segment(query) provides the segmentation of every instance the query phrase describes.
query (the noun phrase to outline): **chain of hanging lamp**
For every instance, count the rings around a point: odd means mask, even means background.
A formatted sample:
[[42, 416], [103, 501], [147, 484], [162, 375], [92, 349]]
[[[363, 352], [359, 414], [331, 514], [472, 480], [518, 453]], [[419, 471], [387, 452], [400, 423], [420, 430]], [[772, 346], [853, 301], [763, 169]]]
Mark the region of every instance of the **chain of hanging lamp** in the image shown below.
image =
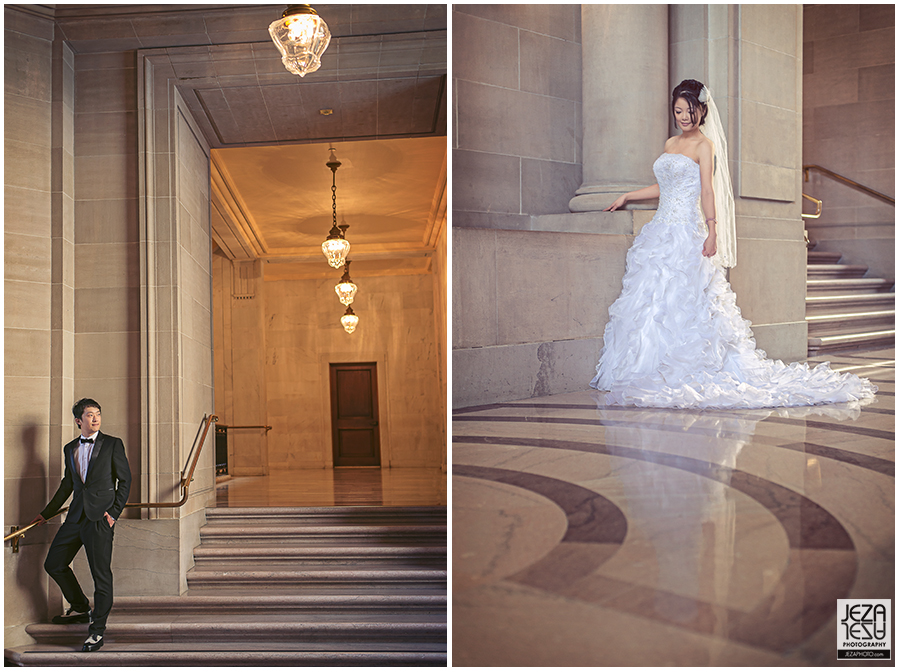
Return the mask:
[[345, 238], [346, 229], [350, 227], [345, 224], [337, 226], [336, 207], [336, 172], [341, 163], [334, 154], [334, 148], [330, 148], [331, 154], [326, 164], [333, 172], [332, 193], [333, 224], [327, 240], [323, 244], [323, 250], [330, 265], [336, 268], [344, 267], [344, 273], [335, 290], [341, 303], [348, 307], [341, 319], [341, 324], [347, 333], [353, 333], [358, 323], [359, 319], [350, 306], [354, 299], [357, 287], [349, 277], [349, 267], [350, 261], [346, 259], [350, 246], [349, 242]]

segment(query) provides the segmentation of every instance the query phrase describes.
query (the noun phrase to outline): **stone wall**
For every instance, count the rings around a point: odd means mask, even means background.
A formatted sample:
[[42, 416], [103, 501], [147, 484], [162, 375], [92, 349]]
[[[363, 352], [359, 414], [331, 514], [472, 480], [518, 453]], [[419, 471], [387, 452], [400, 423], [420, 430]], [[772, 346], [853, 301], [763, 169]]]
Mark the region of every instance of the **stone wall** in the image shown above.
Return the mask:
[[[448, 304], [448, 261], [447, 220], [445, 207], [435, 252], [432, 262], [433, 297], [436, 343], [436, 351], [438, 375], [438, 383], [440, 390], [440, 407], [446, 413], [448, 398], [448, 363], [447, 340], [448, 334], [447, 325], [448, 317], [446, 308]], [[441, 466], [446, 472], [447, 460], [447, 422], [442, 424], [442, 455]]]
[[[257, 473], [288, 469], [328, 468], [332, 467], [329, 363], [377, 362], [382, 467], [441, 467], [445, 448], [444, 409], [438, 358], [432, 275], [352, 276], [360, 288], [353, 306], [361, 321], [353, 334], [347, 334], [339, 322], [344, 311], [333, 290], [340, 273], [329, 279], [265, 280], [265, 264], [255, 284], [254, 298], [235, 298], [230, 289], [241, 264], [234, 264], [217, 253], [214, 265], [216, 332], [216, 386], [230, 400], [218, 409], [222, 424], [264, 424], [273, 427], [268, 433], [256, 430], [229, 431], [229, 460], [239, 474], [254, 468]], [[242, 373], [241, 360], [254, 360], [263, 356], [264, 365], [255, 369], [261, 374], [252, 380]]]
[[[805, 5], [803, 12], [803, 89], [804, 111], [803, 164], [817, 164], [890, 196], [895, 196], [894, 100], [895, 96], [895, 8], [894, 4], [874, 5]], [[807, 221], [807, 228], [818, 249], [843, 253], [845, 263], [869, 265], [871, 277], [894, 278], [895, 207], [813, 170], [802, 190], [824, 202], [822, 217]], [[814, 205], [806, 205], [806, 210], [812, 213]]]
[[568, 201], [581, 182], [581, 38], [579, 5], [453, 5], [453, 62], [452, 132], [453, 162], [453, 227], [528, 229], [528, 216], [568, 212]]
[[[452, 10], [454, 59], [452, 112], [453, 184], [453, 287], [453, 407], [533, 395], [536, 390], [557, 389], [563, 372], [582, 359], [591, 361], [600, 347], [596, 340], [585, 344], [571, 339], [598, 333], [567, 322], [543, 333], [540, 326], [548, 315], [565, 320], [591, 312], [588, 306], [566, 296], [566, 289], [548, 279], [587, 270], [584, 284], [597, 286], [598, 272], [603, 265], [585, 256], [572, 265], [568, 256], [580, 245], [603, 256], [604, 244], [584, 236], [533, 234], [533, 229], [541, 229], [540, 216], [568, 212], [568, 202], [581, 182], [581, 11], [579, 5], [455, 5]], [[568, 333], [557, 343], [549, 331]], [[628, 249], [624, 237], [618, 245]], [[593, 316], [606, 315], [601, 308]]]
[[[792, 361], [806, 357], [805, 289], [806, 261], [802, 230], [800, 185], [802, 122], [801, 89], [801, 13], [797, 5], [671, 5], [669, 9], [670, 54], [670, 89], [686, 78], [699, 79], [711, 88], [728, 137], [729, 158], [735, 198], [738, 262], [728, 275], [744, 317], [752, 322], [757, 344], [772, 357]], [[677, 133], [670, 125], [670, 135]]]
[[[75, 398], [92, 397], [103, 405], [103, 431], [124, 440], [133, 479], [130, 501], [139, 501], [146, 487], [141, 478], [143, 473], [140, 418], [140, 341], [141, 291], [138, 207], [137, 83], [134, 59], [122, 53], [75, 56], [75, 272], [74, 309], [75, 331]], [[140, 512], [132, 510], [125, 513], [128, 518], [140, 517]]]
[[[53, 273], [54, 251], [72, 257], [71, 228], [67, 241], [63, 203], [72, 208], [71, 166], [71, 121], [75, 98], [71, 87], [73, 55], [55, 47], [53, 22], [4, 9], [4, 41], [6, 52], [4, 88], [5, 195], [4, 208], [4, 367], [4, 529], [29, 521], [43, 508], [59, 482], [61, 458], [58, 441], [51, 450], [51, 437], [74, 436], [70, 405], [47, 402], [64, 396], [62, 386], [72, 387], [71, 317], [66, 322], [54, 295], [72, 292], [71, 279]], [[20, 625], [46, 618], [48, 578], [42, 566], [54, 526], [46, 526], [29, 535], [15, 555], [5, 550], [4, 564], [5, 644], [11, 646], [30, 641]], [[58, 338], [55, 356], [69, 361], [67, 381], [51, 369], [51, 341]], [[69, 121], [67, 138], [54, 137], [52, 119], [55, 112]], [[65, 187], [61, 167], [69, 166]], [[59, 593], [55, 591], [56, 605], [61, 605]]]

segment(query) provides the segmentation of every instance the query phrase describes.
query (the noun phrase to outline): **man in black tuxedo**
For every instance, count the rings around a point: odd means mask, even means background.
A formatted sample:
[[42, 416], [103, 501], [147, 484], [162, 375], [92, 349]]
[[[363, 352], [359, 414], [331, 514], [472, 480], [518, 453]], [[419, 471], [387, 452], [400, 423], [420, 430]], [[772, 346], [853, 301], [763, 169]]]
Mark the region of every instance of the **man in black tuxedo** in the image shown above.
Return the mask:
[[[122, 439], [100, 433], [101, 415], [100, 405], [92, 399], [85, 398], [77, 402], [73, 408], [76, 423], [81, 430], [81, 436], [64, 446], [64, 477], [53, 498], [33, 522], [42, 524], [60, 510], [71, 493], [72, 499], [66, 519], [52, 542], [44, 565], [45, 569], [57, 583], [70, 606], [65, 615], [54, 617], [53, 622], [59, 624], [90, 623], [89, 636], [81, 651], [95, 651], [103, 645], [103, 636], [113, 601], [113, 578], [111, 570], [111, 558], [115, 523], [123, 511], [130, 489], [131, 475]], [[95, 587], [93, 612], [70, 566], [72, 560], [82, 546], [84, 546]]]

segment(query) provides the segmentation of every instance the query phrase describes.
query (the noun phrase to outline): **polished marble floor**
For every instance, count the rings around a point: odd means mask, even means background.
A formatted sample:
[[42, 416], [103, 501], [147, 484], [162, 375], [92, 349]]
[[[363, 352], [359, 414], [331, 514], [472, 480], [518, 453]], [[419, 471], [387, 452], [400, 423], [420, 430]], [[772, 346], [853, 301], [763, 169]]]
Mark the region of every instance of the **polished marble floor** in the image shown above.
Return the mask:
[[847, 665], [836, 660], [836, 599], [894, 597], [894, 353], [893, 349], [816, 358], [871, 379], [880, 389], [875, 401], [860, 409], [836, 406], [795, 409], [702, 412], [605, 406], [602, 393], [587, 391], [459, 410], [453, 417], [453, 626], [453, 666], [718, 665]]
[[447, 506], [447, 474], [438, 469], [414, 468], [338, 468], [332, 469], [289, 470], [275, 471], [266, 476], [252, 476], [218, 479], [216, 489], [216, 507], [289, 507], [312, 506]]

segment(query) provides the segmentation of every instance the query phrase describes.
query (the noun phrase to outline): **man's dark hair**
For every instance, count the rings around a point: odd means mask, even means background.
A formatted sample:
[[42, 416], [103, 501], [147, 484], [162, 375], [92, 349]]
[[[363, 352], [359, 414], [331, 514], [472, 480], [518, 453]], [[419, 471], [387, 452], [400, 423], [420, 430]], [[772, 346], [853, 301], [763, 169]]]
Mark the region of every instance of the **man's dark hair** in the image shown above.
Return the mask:
[[91, 407], [95, 407], [99, 410], [101, 410], [100, 404], [91, 398], [83, 398], [76, 402], [72, 409], [73, 414], [76, 419], [81, 419], [86, 408]]

